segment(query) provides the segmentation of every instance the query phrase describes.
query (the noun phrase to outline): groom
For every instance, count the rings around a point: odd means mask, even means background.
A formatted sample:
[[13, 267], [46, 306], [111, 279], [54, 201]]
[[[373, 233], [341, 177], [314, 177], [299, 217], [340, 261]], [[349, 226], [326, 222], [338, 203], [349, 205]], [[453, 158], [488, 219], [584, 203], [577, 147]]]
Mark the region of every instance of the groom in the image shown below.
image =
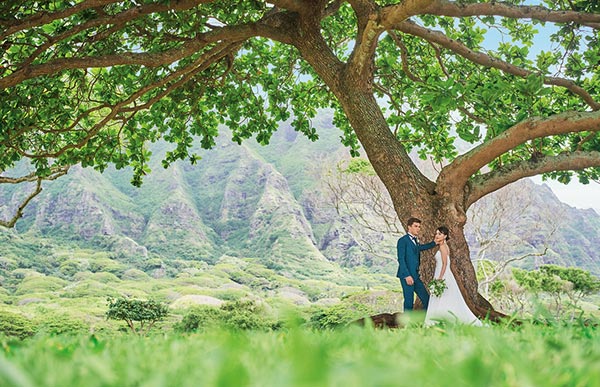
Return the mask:
[[399, 265], [397, 275], [402, 285], [404, 297], [404, 312], [413, 311], [414, 296], [415, 292], [423, 304], [424, 309], [427, 309], [429, 301], [429, 295], [419, 275], [420, 255], [420, 251], [430, 249], [436, 246], [435, 242], [431, 242], [427, 244], [420, 244], [417, 238], [421, 228], [421, 220], [417, 218], [412, 217], [408, 219], [407, 226], [408, 230], [407, 234], [400, 238], [397, 243], [397, 252]]

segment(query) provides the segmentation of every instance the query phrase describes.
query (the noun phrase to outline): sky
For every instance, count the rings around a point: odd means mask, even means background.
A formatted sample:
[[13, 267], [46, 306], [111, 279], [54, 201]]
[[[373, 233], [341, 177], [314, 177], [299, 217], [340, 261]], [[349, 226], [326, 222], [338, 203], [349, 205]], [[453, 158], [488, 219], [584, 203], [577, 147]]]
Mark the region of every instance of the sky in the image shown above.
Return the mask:
[[537, 184], [545, 184], [549, 186], [559, 200], [573, 207], [584, 209], [592, 208], [600, 215], [600, 184], [592, 182], [591, 184], [584, 185], [576, 181], [573, 181], [567, 185], [562, 184], [554, 181], [542, 181], [541, 177], [535, 177], [531, 179]]

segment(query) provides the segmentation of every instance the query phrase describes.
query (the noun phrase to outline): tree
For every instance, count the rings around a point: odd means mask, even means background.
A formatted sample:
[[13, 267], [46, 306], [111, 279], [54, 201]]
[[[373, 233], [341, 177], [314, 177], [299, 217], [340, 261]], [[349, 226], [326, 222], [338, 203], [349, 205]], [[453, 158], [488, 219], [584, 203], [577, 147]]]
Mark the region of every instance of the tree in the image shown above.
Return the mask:
[[[584, 183], [599, 177], [600, 84], [599, 3], [582, 0], [541, 0], [525, 6], [521, 0], [500, 2], [431, 0], [304, 0], [240, 1], [182, 0], [176, 1], [58, 0], [50, 2], [28, 1], [0, 3], [0, 115], [3, 129], [0, 135], [0, 171], [6, 171], [22, 158], [30, 161], [37, 178], [51, 177], [56, 170], [76, 163], [102, 171], [110, 164], [133, 169], [133, 183], [139, 185], [148, 171], [148, 143], [161, 139], [175, 144], [164, 160], [164, 167], [179, 159], [199, 160], [189, 149], [196, 140], [205, 148], [212, 147], [220, 125], [228, 126], [236, 143], [253, 136], [264, 145], [281, 122], [290, 119], [294, 128], [314, 140], [319, 136], [311, 121], [319, 109], [334, 109], [334, 123], [343, 131], [342, 140], [355, 155], [360, 144], [388, 191], [401, 223], [416, 215], [424, 221], [423, 235], [432, 235], [437, 224], [446, 224], [453, 235], [453, 270], [469, 306], [478, 315], [500, 316], [480, 294], [463, 231], [467, 209], [485, 195], [524, 177], [542, 174], [566, 183], [575, 175]], [[407, 155], [414, 148], [438, 161], [448, 160], [435, 181], [424, 176]], [[535, 52], [534, 40], [539, 37], [552, 43], [552, 50]], [[422, 268], [426, 280], [433, 275], [432, 262]], [[459, 139], [473, 146], [460, 154], [457, 145]]]
[[325, 189], [326, 195], [320, 190], [317, 199], [323, 207], [330, 208], [334, 211], [336, 218], [344, 222], [344, 232], [350, 234], [352, 242], [357, 244], [360, 250], [371, 256], [377, 256], [381, 258], [388, 258], [394, 244], [394, 240], [405, 233], [395, 213], [392, 201], [382, 183], [367, 160], [360, 157], [344, 160], [319, 175]]
[[[532, 202], [531, 193], [522, 186], [517, 185], [497, 190], [493, 195], [488, 195], [470, 208], [466, 230], [467, 234], [471, 233], [476, 241], [477, 250], [471, 249], [476, 270], [479, 280], [479, 290], [486, 299], [489, 294], [490, 286], [504, 274], [507, 267], [516, 262], [525, 260], [532, 257], [536, 260], [533, 266], [537, 266], [541, 263], [536, 261], [547, 254], [552, 238], [565, 215], [563, 211], [546, 208], [532, 208]], [[504, 253], [504, 257], [490, 260], [486, 258], [490, 252], [493, 257], [498, 252], [514, 251], [513, 245], [523, 246], [526, 240], [539, 241], [539, 245], [533, 244], [531, 250], [526, 253], [514, 255]], [[515, 225], [518, 225], [522, 217], [531, 216], [532, 212], [539, 217], [529, 221], [529, 229], [515, 231]]]
[[[579, 303], [583, 297], [600, 291], [600, 280], [594, 276], [589, 272], [579, 268], [569, 268], [550, 264], [540, 266], [539, 270], [532, 271], [528, 271], [521, 269], [513, 268], [513, 275], [516, 281], [519, 285], [536, 294], [543, 292], [547, 294], [553, 298], [557, 319], [563, 312], [563, 296], [566, 295], [569, 301], [569, 307], [579, 309]], [[572, 320], [575, 314], [571, 314]]]
[[[108, 297], [108, 310], [106, 314], [107, 319], [124, 320], [133, 333], [142, 333], [146, 332], [153, 327], [155, 323], [165, 318], [168, 314], [168, 306], [154, 300], [142, 300], [122, 298], [112, 298]], [[139, 322], [139, 327], [136, 329], [135, 322]]]
[[[381, 233], [389, 233], [402, 234], [402, 227], [394, 213], [393, 205], [382, 184], [368, 161], [362, 158], [354, 158], [348, 161], [339, 162], [335, 171], [328, 172], [325, 181], [327, 191], [331, 196], [330, 200], [337, 213], [341, 215], [347, 213], [358, 224], [367, 229]], [[376, 215], [377, 219], [370, 219], [366, 217], [365, 213], [370, 211]]]

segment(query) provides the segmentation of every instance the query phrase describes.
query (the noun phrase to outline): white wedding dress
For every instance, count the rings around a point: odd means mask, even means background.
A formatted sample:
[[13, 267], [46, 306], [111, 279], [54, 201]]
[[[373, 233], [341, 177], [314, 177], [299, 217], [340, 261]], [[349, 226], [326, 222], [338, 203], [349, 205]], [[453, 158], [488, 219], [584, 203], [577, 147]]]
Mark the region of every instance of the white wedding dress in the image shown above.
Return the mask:
[[[448, 263], [443, 277], [447, 286], [442, 295], [438, 297], [431, 295], [425, 319], [425, 326], [429, 326], [437, 324], [441, 320], [453, 323], [459, 323], [468, 324], [476, 326], [482, 326], [482, 322], [473, 314], [466, 304], [450, 268], [450, 256], [448, 256]], [[435, 255], [436, 265], [434, 278], [438, 278], [442, 267], [442, 260], [441, 253], [439, 250]]]

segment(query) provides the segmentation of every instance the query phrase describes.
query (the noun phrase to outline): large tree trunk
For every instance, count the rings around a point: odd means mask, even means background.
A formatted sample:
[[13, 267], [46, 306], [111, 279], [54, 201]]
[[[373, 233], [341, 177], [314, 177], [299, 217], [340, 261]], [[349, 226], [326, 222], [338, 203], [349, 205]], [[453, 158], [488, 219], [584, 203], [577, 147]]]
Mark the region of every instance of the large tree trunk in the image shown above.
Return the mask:
[[[449, 228], [451, 236], [449, 243], [452, 261], [451, 268], [467, 304], [476, 316], [495, 320], [507, 316], [495, 310], [489, 302], [478, 293], [478, 284], [475, 271], [471, 261], [469, 248], [464, 235], [464, 226], [467, 220], [464, 195], [465, 190], [460, 187], [451, 187], [452, 191], [446, 192], [436, 192], [438, 186], [423, 175], [417, 168], [403, 148], [391, 133], [377, 104], [370, 93], [353, 93], [349, 87], [340, 99], [348, 103], [347, 114], [375, 170], [389, 192], [400, 220], [405, 228], [407, 219], [413, 216], [422, 219], [421, 240], [425, 242], [432, 241], [436, 228], [443, 225]], [[422, 254], [421, 266], [422, 278], [426, 282], [432, 279], [435, 268], [434, 255], [436, 248]]]

